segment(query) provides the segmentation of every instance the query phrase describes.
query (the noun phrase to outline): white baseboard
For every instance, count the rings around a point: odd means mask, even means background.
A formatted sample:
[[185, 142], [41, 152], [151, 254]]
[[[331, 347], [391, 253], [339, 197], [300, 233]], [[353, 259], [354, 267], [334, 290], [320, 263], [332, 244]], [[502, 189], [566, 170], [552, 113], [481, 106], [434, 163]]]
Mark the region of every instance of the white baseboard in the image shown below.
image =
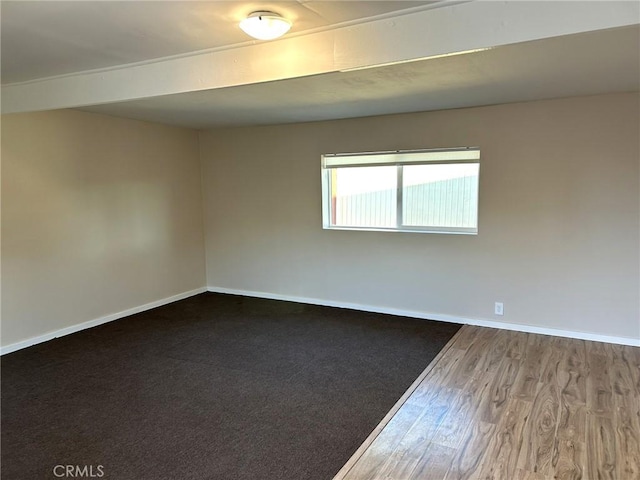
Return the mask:
[[593, 333], [573, 331], [528, 325], [492, 321], [484, 319], [470, 318], [434, 313], [360, 304], [333, 301], [322, 299], [284, 295], [264, 292], [250, 291], [209, 286], [208, 292], [229, 294], [277, 300], [281, 300], [316, 305], [343, 308], [376, 313], [389, 314], [393, 315], [463, 324], [507, 330], [585, 340], [640, 347], [640, 339], [610, 336]]
[[640, 339], [610, 336], [585, 332], [580, 332], [510, 323], [425, 312], [398, 309], [385, 307], [335, 301], [313, 298], [225, 288], [221, 287], [203, 287], [152, 302], [136, 307], [65, 328], [27, 339], [23, 341], [0, 347], [0, 356], [40, 343], [96, 326], [193, 296], [207, 291], [211, 292], [287, 301], [324, 306], [343, 308], [376, 313], [381, 313], [414, 318], [435, 320], [454, 323], [540, 334], [640, 347]]
[[168, 297], [136, 307], [105, 316], [92, 320], [44, 334], [39, 336], [33, 337], [23, 341], [0, 347], [0, 355], [6, 354], [59, 337], [97, 326], [112, 321], [161, 306], [180, 300], [202, 293], [206, 292], [208, 288], [203, 287]]

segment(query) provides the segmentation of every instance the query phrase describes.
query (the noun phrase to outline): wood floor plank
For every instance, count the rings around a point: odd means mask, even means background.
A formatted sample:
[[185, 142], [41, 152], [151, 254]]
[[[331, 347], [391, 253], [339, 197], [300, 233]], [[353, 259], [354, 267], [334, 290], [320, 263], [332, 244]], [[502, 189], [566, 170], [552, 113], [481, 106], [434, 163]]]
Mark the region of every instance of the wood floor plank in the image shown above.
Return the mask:
[[633, 407], [621, 406], [617, 408], [615, 416], [616, 463], [618, 466], [622, 478], [636, 479], [640, 479], [640, 413], [636, 407], [635, 412]]
[[543, 357], [546, 359], [539, 364], [543, 369], [539, 376], [540, 380], [536, 387], [536, 393], [532, 400], [531, 412], [525, 423], [522, 447], [518, 457], [518, 468], [528, 472], [539, 473], [545, 476], [552, 474], [555, 439], [560, 411], [560, 395], [558, 371], [564, 355], [563, 350], [556, 348], [556, 343], [550, 342]]
[[398, 443], [385, 462], [380, 468], [378, 474], [385, 478], [405, 478], [410, 476], [410, 472], [414, 470], [425, 451], [442, 420], [450, 408], [457, 392], [452, 389], [439, 388], [433, 391], [432, 395], [427, 399], [420, 414]]
[[586, 346], [584, 341], [580, 340], [571, 340], [563, 339], [562, 359], [557, 371], [558, 384], [561, 389], [561, 393], [564, 403], [572, 406], [579, 405], [586, 405], [586, 379], [588, 375], [588, 368]]
[[433, 388], [440, 388], [444, 385], [448, 385], [455, 382], [451, 380], [456, 369], [465, 354], [465, 350], [462, 350], [452, 347], [446, 356], [443, 357], [432, 369], [428, 376], [414, 391], [407, 400], [408, 403], [422, 405], [425, 403], [425, 399], [430, 397]]
[[635, 378], [640, 370], [632, 361], [633, 353], [625, 349], [613, 348], [611, 354], [611, 379], [613, 395], [615, 439], [616, 443], [616, 464], [623, 478], [635, 478], [640, 479], [640, 399]]
[[502, 419], [497, 426], [483, 461], [480, 473], [477, 478], [483, 480], [506, 479], [514, 478], [518, 467], [518, 459], [522, 444], [524, 427], [532, 407], [530, 402], [515, 399], [511, 399]]
[[558, 424], [556, 433], [557, 441], [580, 441], [584, 442], [586, 430], [586, 397], [586, 380], [589, 373], [588, 367], [586, 345], [584, 341], [571, 339], [561, 339], [556, 343], [562, 350], [562, 358], [557, 370], [557, 380], [560, 391], [559, 403], [560, 401]]
[[579, 480], [584, 479], [584, 466], [586, 462], [586, 445], [582, 442], [571, 440], [562, 440], [558, 439], [556, 450], [557, 450], [557, 459], [555, 462], [553, 478], [557, 480]]
[[640, 397], [640, 347], [622, 346], [621, 349], [621, 355], [624, 362], [628, 364], [631, 373], [634, 392], [636, 396]]
[[606, 416], [589, 414], [587, 420], [587, 453], [586, 474], [584, 478], [598, 480], [622, 480], [619, 474], [616, 463], [617, 458], [615, 436], [612, 419]]
[[511, 391], [516, 379], [521, 364], [520, 360], [504, 357], [499, 369], [499, 372], [493, 376], [493, 380], [485, 391], [483, 396], [480, 400], [481, 404], [478, 412], [480, 420], [489, 423], [498, 423], [506, 408], [511, 397]]
[[496, 430], [496, 425], [478, 421], [470, 424], [454, 458], [450, 468], [445, 475], [444, 480], [474, 480], [478, 478], [483, 460], [487, 452], [488, 446]]
[[415, 468], [411, 473], [410, 477], [394, 476], [388, 477], [388, 480], [399, 480], [405, 478], [412, 478], [424, 480], [442, 480], [451, 466], [453, 461], [456, 450], [442, 445], [432, 443], [426, 449], [423, 455], [419, 460]]
[[555, 440], [560, 403], [558, 389], [554, 381], [542, 383], [532, 403], [530, 414], [527, 419], [522, 434], [522, 446], [518, 458], [518, 468], [528, 471], [547, 475], [551, 474]]
[[627, 395], [636, 394], [636, 387], [633, 370], [638, 367], [636, 367], [631, 363], [628, 355], [625, 355], [625, 351], [621, 349], [613, 349], [610, 356], [611, 362], [611, 375], [610, 373], [613, 394], [627, 396]]
[[587, 379], [587, 401], [590, 413], [597, 415], [603, 415], [611, 417], [613, 412], [611, 380], [610, 375], [610, 365], [611, 361], [607, 356], [590, 352], [589, 357], [589, 363], [590, 373]]
[[491, 334], [491, 329], [487, 328], [479, 327], [472, 327], [465, 324], [458, 333], [453, 347], [464, 350], [468, 350], [471, 345], [478, 337], [486, 334], [489, 335]]
[[616, 462], [623, 478], [627, 478], [640, 479], [640, 396], [633, 391], [621, 395], [614, 395], [614, 403], [615, 409], [614, 420], [616, 447]]
[[542, 374], [552, 350], [549, 344], [542, 343], [543, 336], [528, 334], [527, 339], [527, 343], [518, 376], [512, 390], [512, 396], [521, 400], [532, 401], [535, 396]]
[[413, 425], [425, 407], [405, 404], [390, 421], [383, 431], [360, 457], [348, 472], [344, 478], [355, 480], [367, 480], [376, 478], [377, 474], [380, 469], [386, 462], [389, 455], [393, 452], [408, 430]]
[[598, 355], [607, 355], [607, 344], [600, 342], [589, 341], [585, 341], [586, 349], [589, 355], [593, 354]]
[[470, 381], [465, 390], [460, 391], [452, 406], [443, 419], [432, 439], [432, 443], [436, 443], [440, 445], [453, 448], [457, 448], [462, 441], [465, 433], [468, 429], [469, 424], [475, 420], [480, 398], [483, 396], [483, 392], [487, 389], [489, 382], [485, 380], [480, 373], [475, 378]]
[[[490, 347], [485, 353], [478, 364], [478, 370], [485, 371], [493, 371], [499, 366], [510, 351], [510, 347], [514, 342], [514, 337], [517, 332], [513, 332], [506, 330], [497, 330], [489, 341]], [[485, 342], [485, 349], [487, 346], [487, 342]]]
[[628, 361], [640, 370], [640, 346], [621, 345], [617, 347], [622, 350], [622, 354], [628, 358]]
[[472, 378], [477, 368], [479, 363], [485, 359], [487, 354], [491, 349], [488, 345], [492, 345], [492, 340], [496, 334], [489, 329], [481, 329], [476, 337], [466, 351], [463, 357], [451, 373], [450, 379], [446, 384], [451, 388], [463, 388], [468, 381]]
[[568, 440], [583, 441], [586, 437], [587, 409], [585, 406], [568, 404], [562, 396], [560, 398], [560, 406], [558, 424], [556, 433], [556, 437], [560, 440]]
[[516, 470], [516, 475], [513, 480], [550, 480], [549, 477], [545, 477], [545, 476], [539, 473], [530, 472], [519, 469]]
[[522, 359], [525, 355], [528, 338], [528, 336], [526, 333], [518, 332], [511, 332], [511, 342], [506, 352], [505, 351], [505, 356], [512, 359]]

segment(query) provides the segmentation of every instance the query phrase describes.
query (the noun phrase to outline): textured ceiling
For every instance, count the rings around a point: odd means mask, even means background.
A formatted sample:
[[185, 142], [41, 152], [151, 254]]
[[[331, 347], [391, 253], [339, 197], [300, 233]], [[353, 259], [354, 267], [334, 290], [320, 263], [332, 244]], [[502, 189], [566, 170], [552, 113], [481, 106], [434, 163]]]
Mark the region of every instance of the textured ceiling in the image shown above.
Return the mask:
[[[593, 94], [640, 90], [640, 2], [488, 2], [459, 0], [427, 1], [309, 0], [262, 2], [218, 1], [55, 1], [2, 1], [2, 112], [11, 113], [74, 107], [93, 112], [197, 128], [286, 123], [455, 108]], [[279, 41], [263, 42], [248, 39], [236, 24], [249, 13], [261, 9], [274, 10], [294, 20], [292, 32]]]
[[480, 52], [349, 72], [341, 72], [228, 88], [201, 91], [84, 108], [83, 110], [197, 128], [224, 126], [287, 123], [464, 107], [613, 92], [636, 91], [640, 85], [640, 28], [635, 26], [573, 35], [511, 45]]
[[234, 1], [3, 1], [1, 20], [2, 49], [1, 62], [2, 84], [12, 83], [144, 61], [253, 42], [238, 28], [238, 22], [253, 11], [266, 9], [278, 12], [295, 22], [289, 36], [335, 27], [347, 23], [422, 7], [436, 2], [430, 1], [299, 1], [244, 2]]

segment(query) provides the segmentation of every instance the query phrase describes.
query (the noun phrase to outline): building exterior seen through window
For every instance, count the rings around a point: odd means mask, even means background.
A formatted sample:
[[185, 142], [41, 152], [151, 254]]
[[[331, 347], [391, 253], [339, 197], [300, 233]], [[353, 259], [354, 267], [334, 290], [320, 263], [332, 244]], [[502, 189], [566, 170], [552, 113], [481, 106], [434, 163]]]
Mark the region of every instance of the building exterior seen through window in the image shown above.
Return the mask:
[[323, 226], [327, 229], [375, 230], [478, 234], [478, 193], [480, 162], [480, 152], [478, 148], [465, 147], [453, 149], [423, 150], [342, 154], [328, 154], [322, 156]]

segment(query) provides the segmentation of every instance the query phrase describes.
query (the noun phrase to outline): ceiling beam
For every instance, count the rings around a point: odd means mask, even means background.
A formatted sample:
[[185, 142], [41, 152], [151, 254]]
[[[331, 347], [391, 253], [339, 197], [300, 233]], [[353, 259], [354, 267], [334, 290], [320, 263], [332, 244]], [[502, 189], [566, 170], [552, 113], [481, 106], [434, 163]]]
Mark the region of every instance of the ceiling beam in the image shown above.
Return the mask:
[[2, 113], [11, 113], [77, 107], [264, 82], [422, 59], [427, 57], [488, 48], [553, 37], [631, 25], [640, 23], [640, 2], [594, 2], [590, 1], [544, 2], [509, 1], [505, 2], [473, 2], [457, 4], [444, 3], [440, 8], [423, 10], [305, 35], [286, 37], [280, 40], [198, 53], [151, 62], [85, 72], [2, 86]]

